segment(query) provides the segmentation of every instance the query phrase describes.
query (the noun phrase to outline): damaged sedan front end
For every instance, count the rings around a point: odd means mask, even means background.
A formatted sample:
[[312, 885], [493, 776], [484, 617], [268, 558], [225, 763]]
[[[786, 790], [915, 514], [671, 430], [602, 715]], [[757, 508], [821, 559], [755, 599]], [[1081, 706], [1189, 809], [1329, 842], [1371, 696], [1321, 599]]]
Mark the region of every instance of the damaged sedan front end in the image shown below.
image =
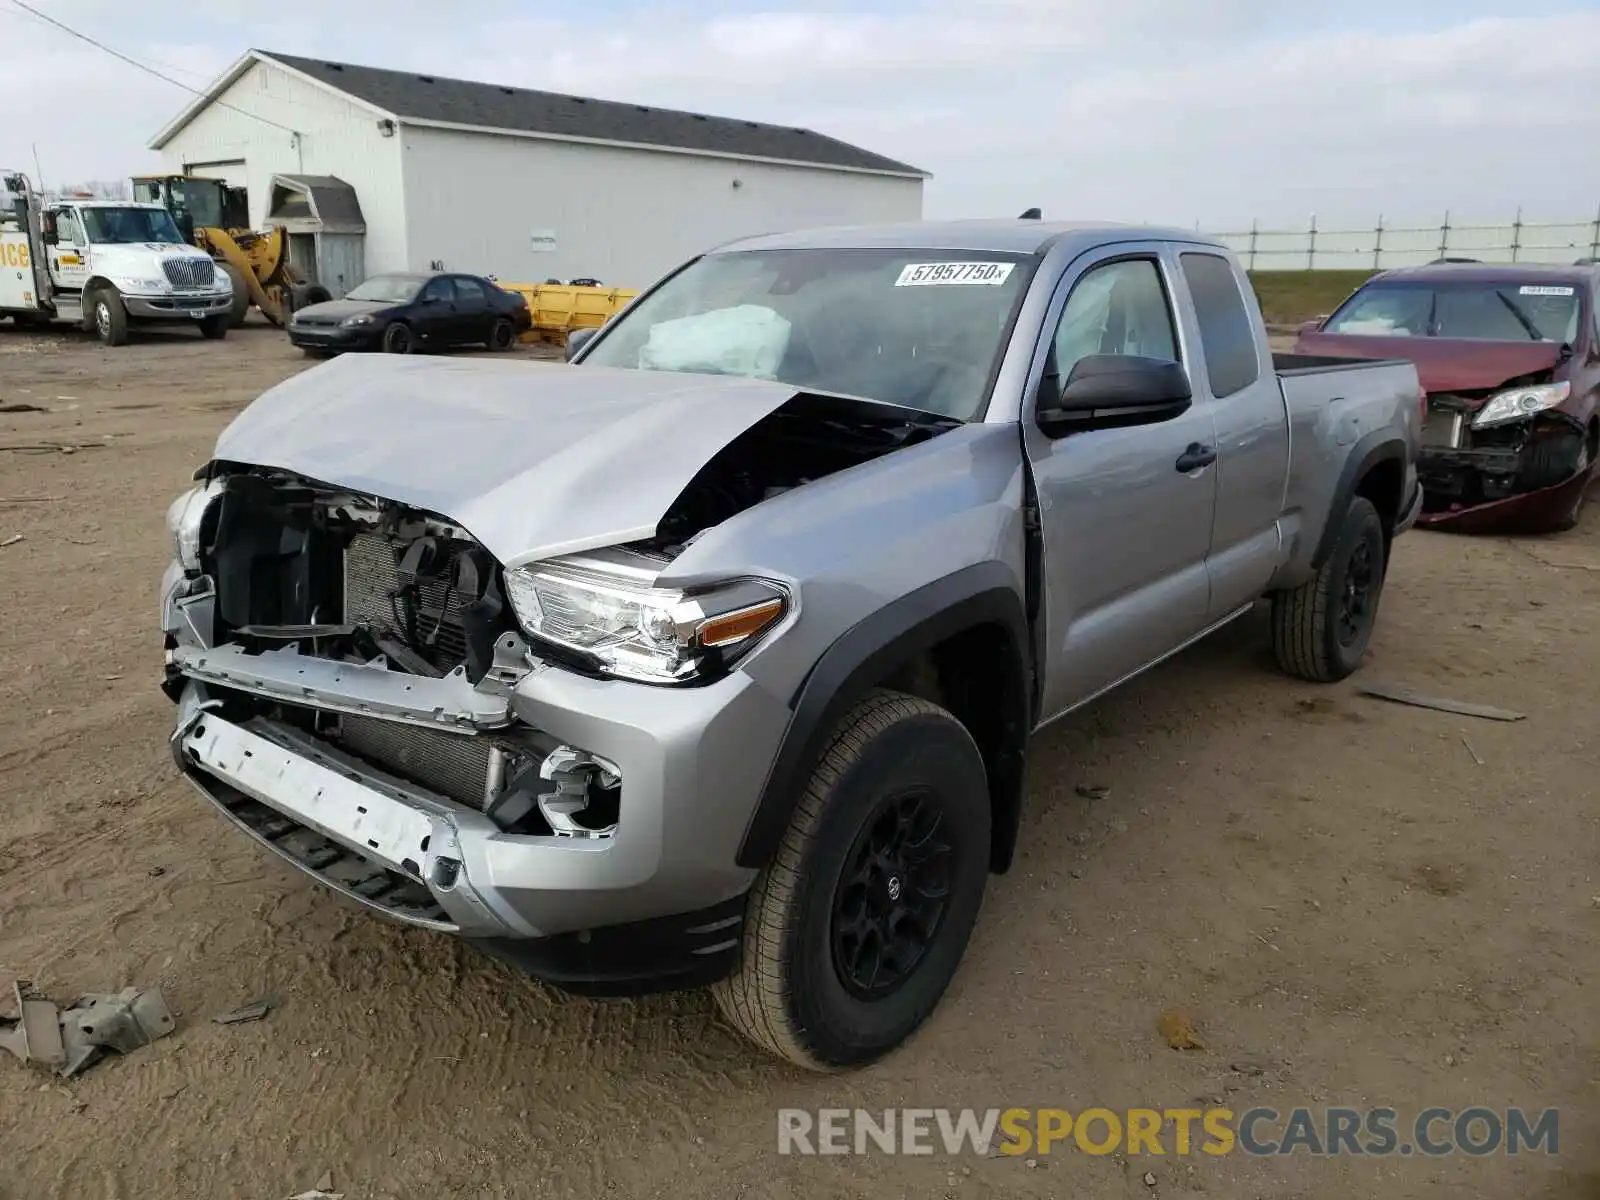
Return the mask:
[[1560, 528], [1574, 523], [1590, 478], [1594, 439], [1592, 431], [1562, 408], [1571, 401], [1571, 382], [1563, 380], [1497, 388], [1484, 392], [1431, 393], [1417, 469], [1428, 499], [1419, 524], [1471, 532], [1515, 531], [1520, 528]]
[[1438, 264], [1382, 273], [1358, 290], [1326, 321], [1301, 333], [1299, 350], [1347, 356], [1403, 356], [1414, 362], [1427, 397], [1418, 470], [1426, 502], [1418, 525], [1464, 532], [1511, 533], [1571, 528], [1582, 510], [1600, 443], [1600, 344], [1593, 268]]

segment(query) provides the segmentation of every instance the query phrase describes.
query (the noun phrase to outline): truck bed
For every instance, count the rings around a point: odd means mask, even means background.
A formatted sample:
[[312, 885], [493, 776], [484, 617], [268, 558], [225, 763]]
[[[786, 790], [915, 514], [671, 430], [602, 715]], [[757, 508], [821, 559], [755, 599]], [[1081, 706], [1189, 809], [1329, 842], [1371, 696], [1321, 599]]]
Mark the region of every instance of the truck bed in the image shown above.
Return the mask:
[[1406, 364], [1408, 360], [1362, 358], [1286, 353], [1274, 353], [1272, 357], [1274, 369], [1281, 376], [1296, 376], [1312, 374]]

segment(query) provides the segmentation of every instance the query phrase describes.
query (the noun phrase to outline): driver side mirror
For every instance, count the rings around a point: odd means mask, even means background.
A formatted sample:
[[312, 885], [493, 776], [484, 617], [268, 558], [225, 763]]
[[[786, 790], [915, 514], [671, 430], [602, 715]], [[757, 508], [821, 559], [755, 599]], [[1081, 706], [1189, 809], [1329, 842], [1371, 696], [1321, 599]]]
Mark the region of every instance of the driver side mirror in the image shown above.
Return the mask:
[[1302, 322], [1297, 329], [1297, 336], [1303, 336], [1320, 332], [1323, 322], [1327, 319], [1326, 316], [1319, 316]]
[[58, 245], [58, 233], [54, 213], [45, 213], [40, 216], [41, 230], [41, 238], [44, 244], [48, 246]]
[[1057, 437], [1086, 430], [1125, 427], [1157, 423], [1175, 418], [1191, 408], [1193, 391], [1183, 365], [1166, 360], [1124, 355], [1092, 355], [1078, 360], [1057, 395], [1058, 376], [1048, 373], [1043, 377], [1035, 418], [1048, 436]]
[[599, 332], [598, 327], [584, 327], [570, 331], [567, 336], [565, 350], [565, 360], [571, 362], [582, 349]]

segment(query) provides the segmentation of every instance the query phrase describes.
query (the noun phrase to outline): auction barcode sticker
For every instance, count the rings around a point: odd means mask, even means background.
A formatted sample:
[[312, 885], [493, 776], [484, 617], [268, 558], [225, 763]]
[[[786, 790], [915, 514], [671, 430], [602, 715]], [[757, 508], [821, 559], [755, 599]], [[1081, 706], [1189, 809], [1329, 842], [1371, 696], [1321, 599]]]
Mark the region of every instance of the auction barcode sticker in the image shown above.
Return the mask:
[[1525, 285], [1519, 288], [1519, 294], [1533, 296], [1552, 296], [1569, 297], [1575, 295], [1575, 288], [1571, 286], [1533, 285]]
[[998, 286], [1005, 282], [1014, 268], [1015, 263], [999, 262], [941, 262], [935, 263], [908, 264], [899, 275], [894, 286], [964, 285], [985, 285]]

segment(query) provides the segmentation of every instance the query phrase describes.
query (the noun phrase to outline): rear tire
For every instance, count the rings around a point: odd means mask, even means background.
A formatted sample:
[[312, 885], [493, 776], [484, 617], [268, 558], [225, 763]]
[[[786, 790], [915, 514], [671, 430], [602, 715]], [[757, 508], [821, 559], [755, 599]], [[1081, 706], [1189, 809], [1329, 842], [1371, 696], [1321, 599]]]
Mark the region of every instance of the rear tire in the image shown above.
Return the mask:
[[515, 342], [515, 331], [510, 320], [505, 318], [499, 318], [494, 324], [490, 332], [487, 344], [489, 349], [495, 351], [508, 351]]
[[92, 292], [88, 306], [93, 329], [104, 345], [114, 347], [126, 345], [129, 339], [129, 331], [127, 313], [120, 296], [114, 287], [104, 286]]
[[1371, 640], [1385, 576], [1385, 529], [1375, 506], [1363, 496], [1353, 498], [1343, 517], [1332, 550], [1314, 577], [1296, 589], [1273, 593], [1271, 618], [1274, 653], [1281, 669], [1292, 676], [1312, 682], [1332, 682], [1346, 678], [1357, 669]]
[[984, 762], [970, 734], [949, 712], [917, 697], [881, 689], [868, 695], [841, 720], [815, 767], [775, 858], [761, 873], [749, 897], [741, 967], [711, 989], [725, 1019], [754, 1043], [803, 1067], [826, 1072], [870, 1063], [901, 1045], [933, 1011], [957, 970], [979, 910], [989, 867], [991, 810]]

